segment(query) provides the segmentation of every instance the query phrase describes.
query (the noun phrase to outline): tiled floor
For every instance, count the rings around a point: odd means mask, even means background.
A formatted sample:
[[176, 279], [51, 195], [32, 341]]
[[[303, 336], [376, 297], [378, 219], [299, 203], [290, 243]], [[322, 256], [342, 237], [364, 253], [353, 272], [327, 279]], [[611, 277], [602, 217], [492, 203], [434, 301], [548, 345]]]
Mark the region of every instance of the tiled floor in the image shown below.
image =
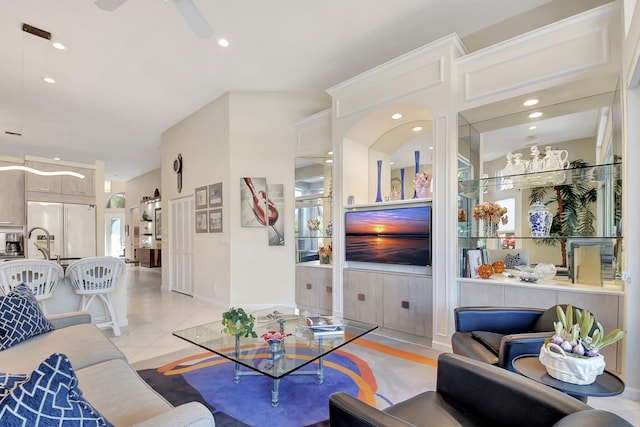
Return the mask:
[[[185, 295], [161, 290], [159, 269], [150, 269], [139, 267], [129, 267], [127, 288], [128, 304], [128, 326], [123, 328], [121, 337], [114, 337], [110, 329], [103, 332], [126, 354], [130, 364], [190, 347], [192, 345], [171, 335], [172, 331], [220, 319], [223, 310], [216, 308]], [[630, 400], [618, 396], [606, 398], [589, 398], [589, 404], [594, 407], [614, 412], [626, 419], [633, 425], [640, 426], [640, 402]], [[432, 388], [435, 383], [435, 378], [424, 379], [424, 389]], [[392, 345], [395, 341], [387, 340], [386, 345]], [[406, 347], [407, 344], [397, 342], [398, 346]]]

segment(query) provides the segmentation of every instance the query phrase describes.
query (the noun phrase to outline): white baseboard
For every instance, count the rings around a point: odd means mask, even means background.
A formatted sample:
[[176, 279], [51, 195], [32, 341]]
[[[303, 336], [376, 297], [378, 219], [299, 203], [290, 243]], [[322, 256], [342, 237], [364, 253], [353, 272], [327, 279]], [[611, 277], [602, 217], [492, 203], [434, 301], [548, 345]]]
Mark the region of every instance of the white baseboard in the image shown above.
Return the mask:
[[622, 397], [623, 397], [627, 399], [636, 401], [640, 401], [640, 389], [636, 388], [629, 387], [625, 387], [625, 389], [622, 395]]

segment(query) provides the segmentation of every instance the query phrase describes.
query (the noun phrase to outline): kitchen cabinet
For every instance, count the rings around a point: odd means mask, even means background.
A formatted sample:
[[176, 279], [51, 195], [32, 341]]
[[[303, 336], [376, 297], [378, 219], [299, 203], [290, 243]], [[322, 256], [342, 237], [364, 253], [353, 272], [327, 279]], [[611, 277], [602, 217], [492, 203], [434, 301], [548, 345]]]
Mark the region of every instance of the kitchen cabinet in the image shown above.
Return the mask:
[[[0, 172], [2, 179], [2, 185], [0, 185], [0, 226], [24, 226], [26, 221], [25, 210], [25, 171], [15, 170], [17, 171], [8, 171]], [[20, 164], [11, 162], [0, 161], [0, 166], [16, 166]]]
[[344, 273], [344, 316], [347, 318], [376, 324], [384, 328], [426, 338], [432, 338], [432, 278], [427, 276], [401, 273], [348, 269]]
[[95, 196], [94, 170], [90, 169], [74, 167], [68, 167], [64, 169], [79, 173], [86, 177], [82, 179], [76, 177], [64, 175], [60, 177], [61, 185], [61, 193], [63, 194], [85, 196]]
[[85, 176], [85, 179], [67, 175], [45, 176], [29, 173], [26, 174], [26, 184], [29, 200], [58, 202], [79, 203], [95, 203], [95, 171], [89, 168], [73, 167], [60, 164], [34, 161], [26, 161], [26, 166], [42, 171], [49, 172], [64, 170], [80, 173]]
[[[27, 173], [26, 177], [27, 187], [27, 191], [32, 192], [56, 194], [61, 194], [61, 176], [45, 176], [31, 173]], [[60, 165], [49, 163], [30, 161], [25, 162], [26, 166], [42, 171], [47, 172], [57, 171], [61, 170]]]
[[330, 315], [332, 311], [332, 307], [333, 303], [332, 298], [333, 293], [332, 280], [332, 267], [320, 265], [311, 266], [296, 265], [296, 303], [300, 309], [308, 311], [313, 315]]

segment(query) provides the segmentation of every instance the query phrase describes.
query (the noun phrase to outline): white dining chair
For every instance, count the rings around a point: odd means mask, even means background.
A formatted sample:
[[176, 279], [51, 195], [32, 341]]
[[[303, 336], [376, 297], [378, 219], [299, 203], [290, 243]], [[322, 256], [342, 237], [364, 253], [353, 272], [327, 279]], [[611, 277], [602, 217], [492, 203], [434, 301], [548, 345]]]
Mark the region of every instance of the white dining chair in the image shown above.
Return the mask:
[[54, 261], [44, 260], [35, 260], [25, 259], [8, 261], [0, 264], [0, 294], [6, 295], [17, 286], [22, 283], [28, 286], [35, 296], [41, 307], [44, 314], [46, 313], [45, 301], [50, 298], [63, 280], [64, 276], [64, 272], [62, 267]]
[[68, 283], [74, 290], [76, 294], [81, 296], [79, 311], [87, 311], [96, 296], [102, 301], [105, 309], [105, 321], [96, 325], [101, 328], [109, 327], [112, 328], [115, 336], [120, 336], [121, 332], [112, 302], [109, 295], [115, 288], [120, 277], [125, 270], [125, 263], [118, 258], [112, 257], [88, 257], [73, 262], [66, 268], [66, 278]]

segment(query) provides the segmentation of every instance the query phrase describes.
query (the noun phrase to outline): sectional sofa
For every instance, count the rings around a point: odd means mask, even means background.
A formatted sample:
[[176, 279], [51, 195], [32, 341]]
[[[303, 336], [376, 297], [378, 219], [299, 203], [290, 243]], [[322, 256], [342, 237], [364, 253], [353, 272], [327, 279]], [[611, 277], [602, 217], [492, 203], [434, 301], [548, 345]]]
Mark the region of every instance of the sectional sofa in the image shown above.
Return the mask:
[[[82, 312], [76, 312], [51, 316], [47, 318], [56, 329], [34, 336], [0, 351], [0, 371], [14, 374], [31, 373], [38, 369], [42, 370], [42, 364], [45, 359], [62, 363], [64, 358], [50, 358], [53, 353], [63, 353], [70, 363], [73, 371], [77, 377], [77, 386], [82, 392], [81, 397], [87, 402], [103, 417], [114, 426], [147, 426], [151, 427], [176, 426], [211, 427], [215, 425], [213, 415], [204, 405], [195, 402], [174, 407], [145, 383], [129, 365], [124, 355], [96, 326], [91, 324], [90, 314]], [[21, 425], [33, 425], [32, 420]], [[8, 412], [5, 407], [0, 416]]]

